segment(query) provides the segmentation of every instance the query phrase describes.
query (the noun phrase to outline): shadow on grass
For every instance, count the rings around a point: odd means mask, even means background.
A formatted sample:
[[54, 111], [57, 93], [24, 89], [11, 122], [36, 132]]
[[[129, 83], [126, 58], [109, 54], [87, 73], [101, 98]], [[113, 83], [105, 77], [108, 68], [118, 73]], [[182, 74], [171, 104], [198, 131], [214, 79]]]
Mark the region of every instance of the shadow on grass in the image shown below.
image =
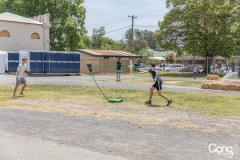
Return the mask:
[[166, 106], [154, 105], [146, 105], [146, 106], [155, 108], [154, 107], [158, 108], [156, 107], [163, 107], [161, 108], [166, 107], [168, 106]]
[[20, 95], [18, 96], [13, 97], [15, 98], [11, 97], [10, 99], [15, 100], [17, 100], [25, 97], [25, 94], [24, 96]]

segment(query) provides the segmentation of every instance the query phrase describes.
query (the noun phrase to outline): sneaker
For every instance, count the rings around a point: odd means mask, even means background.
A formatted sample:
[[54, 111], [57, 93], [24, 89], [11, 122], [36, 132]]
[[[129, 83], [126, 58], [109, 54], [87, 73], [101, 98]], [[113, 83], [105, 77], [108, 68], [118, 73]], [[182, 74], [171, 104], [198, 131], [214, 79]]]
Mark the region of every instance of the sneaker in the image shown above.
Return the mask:
[[168, 100], [167, 106], [168, 106], [173, 102], [170, 98], [170, 100]]
[[145, 104], [147, 105], [151, 105], [151, 101], [146, 101]]

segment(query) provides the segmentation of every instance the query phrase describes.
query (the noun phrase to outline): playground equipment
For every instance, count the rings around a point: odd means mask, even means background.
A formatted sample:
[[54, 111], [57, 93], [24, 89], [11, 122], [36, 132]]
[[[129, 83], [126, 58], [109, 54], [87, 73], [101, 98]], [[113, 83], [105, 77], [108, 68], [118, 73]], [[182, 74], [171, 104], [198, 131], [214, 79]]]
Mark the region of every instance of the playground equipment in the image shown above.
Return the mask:
[[136, 76], [137, 71], [136, 68], [137, 65], [129, 65], [129, 67], [134, 67], [134, 74], [132, 78], [131, 82], [127, 89], [121, 97], [110, 98], [106, 96], [106, 95], [102, 90], [100, 86], [98, 84], [96, 80], [93, 75], [92, 70], [92, 64], [87, 64], [88, 69], [92, 78], [96, 85], [102, 95], [108, 102], [112, 103], [116, 103], [123, 102], [123, 101], [126, 97], [128, 93], [132, 86], [134, 80]]

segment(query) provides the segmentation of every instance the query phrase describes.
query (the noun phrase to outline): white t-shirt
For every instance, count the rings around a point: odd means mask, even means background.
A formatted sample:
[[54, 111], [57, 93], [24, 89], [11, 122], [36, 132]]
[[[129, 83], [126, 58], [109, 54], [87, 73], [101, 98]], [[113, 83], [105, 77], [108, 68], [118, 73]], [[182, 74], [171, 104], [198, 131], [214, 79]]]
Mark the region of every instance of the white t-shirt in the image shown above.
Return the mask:
[[[25, 78], [25, 76], [26, 64], [22, 65], [24, 64], [19, 64], [17, 70], [18, 73], [19, 71], [19, 78]], [[16, 73], [17, 78], [18, 78], [18, 74]]]
[[193, 72], [197, 72], [198, 68], [196, 65], [193, 70]]

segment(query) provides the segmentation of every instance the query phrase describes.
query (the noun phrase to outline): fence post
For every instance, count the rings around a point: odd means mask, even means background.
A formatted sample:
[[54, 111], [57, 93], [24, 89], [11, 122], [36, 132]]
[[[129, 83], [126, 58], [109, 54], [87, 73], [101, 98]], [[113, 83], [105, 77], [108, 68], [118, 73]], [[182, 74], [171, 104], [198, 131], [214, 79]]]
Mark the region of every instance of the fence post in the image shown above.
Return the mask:
[[209, 66], [208, 61], [208, 55], [207, 57], [207, 69], [206, 67], [207, 71], [207, 76], [208, 74], [208, 68], [209, 70], [208, 64]]
[[183, 55], [182, 58], [182, 75], [183, 73], [183, 67], [184, 69], [183, 64]]

